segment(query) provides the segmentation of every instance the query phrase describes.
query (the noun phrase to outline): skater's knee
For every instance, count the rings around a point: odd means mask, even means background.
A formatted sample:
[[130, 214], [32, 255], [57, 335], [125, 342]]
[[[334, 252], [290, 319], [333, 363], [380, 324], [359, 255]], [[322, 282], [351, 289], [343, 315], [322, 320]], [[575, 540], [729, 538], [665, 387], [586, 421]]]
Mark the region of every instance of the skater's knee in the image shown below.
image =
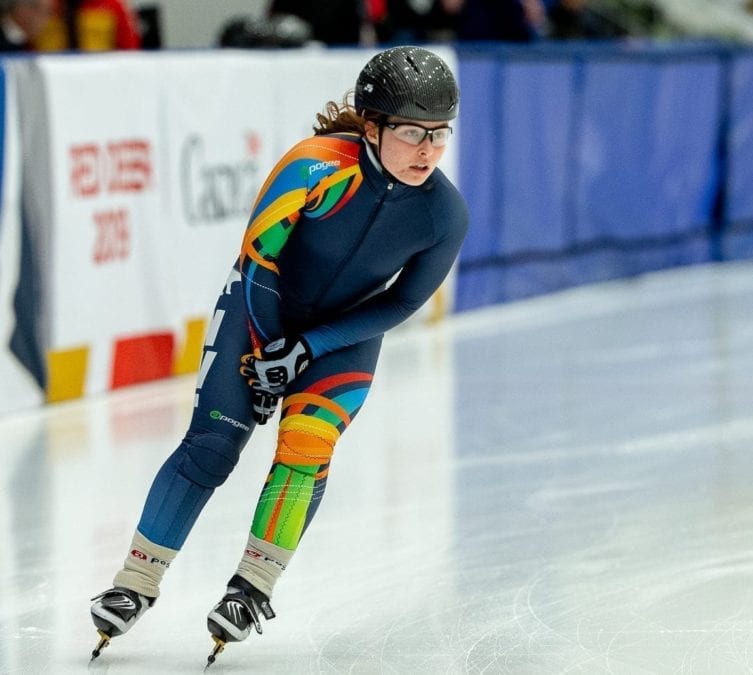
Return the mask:
[[305, 415], [295, 415], [284, 419], [280, 424], [275, 462], [290, 465], [320, 465], [328, 463], [333, 455], [335, 444], [339, 438], [340, 434], [335, 426], [318, 418]]
[[216, 488], [223, 484], [236, 465], [240, 455], [241, 448], [238, 443], [222, 435], [213, 433], [201, 433], [189, 436], [183, 441], [184, 450], [180, 470], [188, 479], [197, 484], [209, 488]]

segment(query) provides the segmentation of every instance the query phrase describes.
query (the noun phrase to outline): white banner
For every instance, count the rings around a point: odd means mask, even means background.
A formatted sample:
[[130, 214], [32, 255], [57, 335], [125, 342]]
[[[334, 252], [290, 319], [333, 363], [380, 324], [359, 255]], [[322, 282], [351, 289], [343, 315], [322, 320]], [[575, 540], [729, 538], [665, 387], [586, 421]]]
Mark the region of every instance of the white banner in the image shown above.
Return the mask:
[[159, 106], [160, 74], [148, 55], [114, 54], [93, 59], [84, 57], [50, 57], [36, 60], [44, 79], [48, 117], [53, 208], [52, 249], [53, 266], [49, 285], [51, 326], [48, 349], [56, 351], [89, 345], [86, 390], [99, 392], [112, 384], [112, 341], [122, 337], [154, 331], [174, 331], [176, 326], [161, 267], [168, 245], [160, 231], [160, 195], [163, 188], [158, 182]]
[[161, 220], [164, 225], [164, 247], [170, 257], [171, 301], [182, 319], [208, 315], [239, 253], [243, 235], [253, 202], [267, 172], [277, 159], [274, 155], [274, 139], [278, 129], [275, 74], [270, 57], [249, 53], [220, 52], [216, 53], [189, 53], [164, 56], [157, 61], [164, 85], [160, 93], [162, 134], [164, 140], [163, 185], [164, 209]]
[[[125, 53], [44, 56], [13, 63], [18, 73], [24, 156], [24, 194], [41, 296], [33, 333], [50, 401], [62, 400], [196, 369], [207, 317], [239, 251], [246, 223], [259, 188], [279, 157], [302, 138], [312, 134], [316, 116], [329, 100], [341, 101], [374, 51], [310, 49], [274, 52], [235, 50], [175, 53]], [[452, 181], [457, 177], [457, 142], [449, 146], [441, 165]], [[453, 67], [457, 67], [452, 50], [437, 48]], [[428, 306], [419, 319], [436, 312], [436, 306]]]

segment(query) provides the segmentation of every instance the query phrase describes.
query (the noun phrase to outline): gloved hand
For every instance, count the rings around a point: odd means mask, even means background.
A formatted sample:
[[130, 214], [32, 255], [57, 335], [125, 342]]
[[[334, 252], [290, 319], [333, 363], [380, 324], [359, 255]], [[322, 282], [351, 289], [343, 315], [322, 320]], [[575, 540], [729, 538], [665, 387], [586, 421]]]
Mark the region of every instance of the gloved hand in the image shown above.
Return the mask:
[[255, 383], [251, 385], [252, 393], [252, 417], [257, 423], [261, 425], [265, 424], [274, 413], [280, 398], [280, 394], [269, 391]]
[[309, 366], [312, 356], [308, 346], [302, 338], [281, 338], [270, 343], [260, 350], [260, 355], [257, 359], [253, 354], [244, 355], [241, 359], [242, 364], [241, 371], [243, 375], [251, 378], [268, 392], [281, 393], [285, 386]]

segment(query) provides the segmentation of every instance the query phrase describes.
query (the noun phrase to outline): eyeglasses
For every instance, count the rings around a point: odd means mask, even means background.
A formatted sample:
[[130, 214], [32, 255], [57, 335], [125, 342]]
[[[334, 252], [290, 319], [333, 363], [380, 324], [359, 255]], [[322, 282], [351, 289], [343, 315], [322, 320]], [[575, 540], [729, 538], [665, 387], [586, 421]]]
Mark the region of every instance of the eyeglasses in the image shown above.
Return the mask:
[[452, 127], [446, 126], [430, 129], [417, 124], [407, 123], [390, 123], [386, 122], [382, 124], [391, 130], [398, 139], [411, 145], [418, 146], [428, 137], [433, 147], [442, 147], [446, 145], [452, 133]]

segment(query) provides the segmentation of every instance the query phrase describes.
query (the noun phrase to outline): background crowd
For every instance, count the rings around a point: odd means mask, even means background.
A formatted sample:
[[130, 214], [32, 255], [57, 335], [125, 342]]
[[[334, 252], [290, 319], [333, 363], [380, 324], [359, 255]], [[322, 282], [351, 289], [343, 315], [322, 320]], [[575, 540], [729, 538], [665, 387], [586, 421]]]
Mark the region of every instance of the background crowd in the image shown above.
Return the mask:
[[312, 40], [331, 45], [360, 44], [364, 45], [456, 41], [503, 41], [520, 43], [544, 39], [614, 38], [632, 33], [631, 27], [641, 32], [648, 27], [633, 25], [628, 16], [633, 10], [614, 11], [596, 6], [601, 0], [335, 0], [325, 3], [308, 2], [297, 0], [271, 0], [265, 17], [234, 22], [220, 38], [220, 43], [229, 46], [267, 46], [303, 43]]
[[[682, 27], [673, 14], [673, 0], [326, 0], [257, 0], [248, 6], [263, 10], [228, 17], [217, 34], [215, 45], [227, 47], [296, 47], [314, 43], [326, 45], [381, 45], [430, 42], [497, 41], [524, 43], [542, 40], [607, 39], [631, 37], [676, 37], [682, 34]], [[42, 52], [72, 50], [89, 51], [162, 48], [159, 2], [137, 0], [0, 0], [0, 50], [6, 52]], [[705, 0], [705, 11], [735, 11], [753, 13], [753, 0]], [[684, 0], [688, 21], [695, 15], [710, 32], [713, 24], [687, 5], [697, 0]]]
[[139, 18], [127, 0], [0, 0], [0, 46], [5, 52], [78, 50], [85, 51], [98, 51], [120, 49], [138, 49], [144, 45]]

